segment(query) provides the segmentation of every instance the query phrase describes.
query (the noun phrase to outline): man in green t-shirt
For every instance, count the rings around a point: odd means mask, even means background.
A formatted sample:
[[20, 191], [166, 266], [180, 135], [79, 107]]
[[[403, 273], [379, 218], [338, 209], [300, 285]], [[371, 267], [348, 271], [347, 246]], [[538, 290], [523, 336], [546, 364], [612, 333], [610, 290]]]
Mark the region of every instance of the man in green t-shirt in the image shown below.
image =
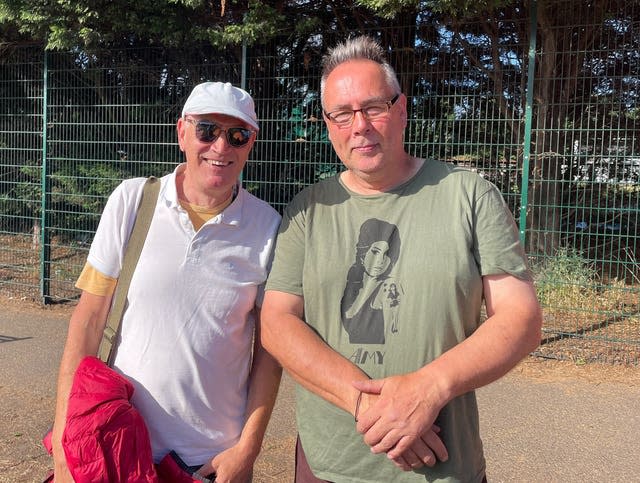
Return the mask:
[[[495, 186], [474, 173], [441, 162], [416, 158], [405, 151], [403, 135], [407, 122], [407, 100], [380, 46], [368, 37], [360, 37], [336, 46], [324, 59], [321, 87], [324, 117], [332, 144], [347, 170], [301, 191], [285, 209], [262, 312], [263, 344], [297, 381], [297, 424], [299, 437], [296, 454], [296, 482], [413, 482], [436, 481], [479, 482], [487, 479], [474, 390], [504, 375], [539, 344], [541, 312], [512, 215]], [[479, 317], [484, 302], [488, 318]]]

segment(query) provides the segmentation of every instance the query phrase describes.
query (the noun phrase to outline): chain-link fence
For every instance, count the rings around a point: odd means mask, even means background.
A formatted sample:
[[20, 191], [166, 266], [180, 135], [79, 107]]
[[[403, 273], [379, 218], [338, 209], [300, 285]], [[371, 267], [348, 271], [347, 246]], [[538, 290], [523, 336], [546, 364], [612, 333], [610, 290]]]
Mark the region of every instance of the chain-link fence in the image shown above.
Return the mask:
[[[404, 137], [412, 154], [445, 160], [477, 171], [500, 187], [521, 229], [545, 311], [545, 339], [537, 354], [576, 360], [633, 363], [640, 361], [640, 271], [637, 258], [639, 246], [640, 162], [638, 126], [640, 7], [632, 5], [603, 14], [590, 9], [570, 13], [576, 17], [575, 28], [555, 27], [543, 10], [503, 16], [494, 29], [460, 23], [429, 24], [418, 16], [416, 25], [373, 32], [388, 48], [409, 103], [409, 123]], [[300, 188], [342, 169], [326, 136], [319, 99], [319, 66], [321, 55], [341, 37], [334, 32], [303, 39], [283, 38], [263, 45], [219, 51], [204, 46], [192, 51], [163, 49], [46, 53], [38, 46], [0, 45], [0, 285], [7, 296], [61, 300], [77, 298], [76, 281], [106, 198], [119, 181], [130, 176], [163, 175], [182, 160], [175, 139], [175, 121], [192, 86], [203, 80], [225, 80], [244, 87], [254, 96], [261, 125], [259, 137], [243, 177], [245, 187], [280, 210]], [[576, 2], [556, 2], [559, 14]]]

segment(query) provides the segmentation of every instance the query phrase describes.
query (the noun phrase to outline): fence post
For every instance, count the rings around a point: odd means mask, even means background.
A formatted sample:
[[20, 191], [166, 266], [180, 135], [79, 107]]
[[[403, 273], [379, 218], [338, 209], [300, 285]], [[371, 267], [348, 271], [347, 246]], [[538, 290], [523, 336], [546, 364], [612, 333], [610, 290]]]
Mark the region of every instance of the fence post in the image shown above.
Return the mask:
[[[247, 65], [248, 61], [247, 54], [247, 46], [246, 41], [243, 41], [242, 45], [241, 56], [242, 54], [241, 63], [241, 80], [240, 87], [246, 91], [249, 92], [247, 84]], [[244, 168], [239, 175], [239, 181], [241, 186], [242, 186], [244, 175]]]
[[519, 223], [520, 238], [522, 245], [526, 247], [525, 241], [526, 235], [528, 196], [529, 172], [531, 149], [532, 113], [533, 107], [534, 87], [536, 60], [537, 26], [537, 0], [532, 0], [530, 12], [530, 35], [528, 55], [527, 85], [526, 92], [525, 121], [525, 128], [523, 144], [523, 159], [521, 189], [521, 197]]
[[41, 204], [40, 223], [41, 227], [40, 274], [40, 292], [42, 303], [46, 304], [50, 302], [50, 231], [48, 209], [50, 202], [50, 188], [48, 172], [47, 147], [48, 119], [48, 53], [45, 48], [44, 53], [43, 76], [42, 117], [42, 156], [41, 179]]
[[248, 91], [247, 84], [247, 65], [248, 61], [247, 54], [247, 48], [246, 41], [243, 41], [242, 46], [241, 72], [241, 88]]

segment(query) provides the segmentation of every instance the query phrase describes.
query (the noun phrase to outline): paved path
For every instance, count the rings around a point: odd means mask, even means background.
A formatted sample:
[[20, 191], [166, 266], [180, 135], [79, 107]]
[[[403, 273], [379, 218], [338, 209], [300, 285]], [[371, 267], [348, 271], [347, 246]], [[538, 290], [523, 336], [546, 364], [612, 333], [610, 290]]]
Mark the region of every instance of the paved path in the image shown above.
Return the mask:
[[[478, 391], [483, 437], [488, 465], [488, 478], [493, 482], [640, 482], [640, 370], [555, 363], [538, 359], [528, 359], [505, 378]], [[51, 462], [40, 445], [40, 438], [52, 421], [56, 372], [63, 345], [70, 308], [42, 309], [0, 300], [0, 482], [39, 482]], [[256, 470], [255, 482], [292, 482], [292, 459], [295, 434], [293, 383], [285, 376]]]

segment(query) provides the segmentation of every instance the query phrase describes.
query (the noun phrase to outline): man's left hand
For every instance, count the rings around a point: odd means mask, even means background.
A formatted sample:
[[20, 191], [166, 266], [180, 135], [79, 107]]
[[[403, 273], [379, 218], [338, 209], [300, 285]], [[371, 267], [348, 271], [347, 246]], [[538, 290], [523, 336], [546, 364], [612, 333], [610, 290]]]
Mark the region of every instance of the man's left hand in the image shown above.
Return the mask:
[[[447, 460], [446, 449], [432, 428], [440, 410], [444, 404], [435, 384], [429, 384], [423, 375], [414, 372], [377, 380], [354, 381], [353, 386], [364, 393], [378, 395], [374, 403], [358, 416], [357, 430], [364, 435], [364, 442], [370, 446], [373, 453], [384, 453], [399, 466], [403, 466], [403, 454], [416, 454], [422, 463], [434, 466], [433, 455], [442, 460]], [[416, 452], [412, 448], [423, 448]], [[425, 445], [429, 447], [429, 451], [424, 450]], [[411, 466], [415, 467], [415, 462]]]

